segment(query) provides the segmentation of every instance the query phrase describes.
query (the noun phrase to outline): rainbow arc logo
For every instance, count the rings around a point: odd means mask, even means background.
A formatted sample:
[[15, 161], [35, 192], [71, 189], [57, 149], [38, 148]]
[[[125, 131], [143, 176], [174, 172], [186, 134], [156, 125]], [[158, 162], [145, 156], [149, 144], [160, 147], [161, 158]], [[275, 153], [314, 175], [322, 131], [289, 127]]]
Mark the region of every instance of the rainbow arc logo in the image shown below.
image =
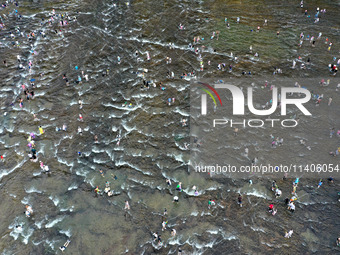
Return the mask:
[[[204, 86], [205, 86], [207, 89], [203, 88], [199, 87], [199, 89], [200, 89], [207, 93], [212, 99], [215, 105], [215, 107], [217, 107], [217, 103], [216, 100], [211, 92], [208, 90], [209, 88], [217, 97], [222, 107], [222, 102], [220, 97], [216, 90], [213, 87], [206, 83], [200, 82], [197, 83]], [[203, 94], [201, 98], [202, 104], [206, 106], [207, 97], [206, 94]], [[201, 112], [203, 116], [207, 114], [207, 108], [205, 107], [203, 107]]]

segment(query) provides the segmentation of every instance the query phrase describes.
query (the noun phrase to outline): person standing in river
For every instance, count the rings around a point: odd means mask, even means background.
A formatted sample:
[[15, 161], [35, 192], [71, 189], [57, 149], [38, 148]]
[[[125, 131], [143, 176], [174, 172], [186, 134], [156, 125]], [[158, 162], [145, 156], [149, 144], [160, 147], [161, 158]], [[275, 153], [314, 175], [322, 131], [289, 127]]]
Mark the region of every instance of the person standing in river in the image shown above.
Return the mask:
[[128, 210], [130, 210], [130, 206], [128, 201], [126, 199], [125, 201], [125, 208], [123, 209]]
[[238, 199], [238, 203], [240, 206], [241, 208], [242, 206], [242, 198], [241, 194], [239, 194]]

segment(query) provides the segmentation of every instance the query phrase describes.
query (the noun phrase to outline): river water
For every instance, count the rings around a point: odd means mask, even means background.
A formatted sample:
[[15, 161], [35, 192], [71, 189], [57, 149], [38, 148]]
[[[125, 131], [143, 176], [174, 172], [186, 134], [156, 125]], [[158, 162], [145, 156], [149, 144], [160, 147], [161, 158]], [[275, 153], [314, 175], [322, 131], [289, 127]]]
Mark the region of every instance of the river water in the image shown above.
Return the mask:
[[[0, 164], [1, 192], [0, 250], [2, 254], [56, 254], [67, 239], [72, 240], [65, 253], [70, 254], [177, 254], [179, 247], [187, 254], [335, 254], [340, 252], [335, 246], [339, 225], [337, 193], [340, 189], [337, 179], [338, 174], [334, 172], [335, 184], [330, 184], [325, 180], [321, 188], [317, 189], [318, 177], [301, 178], [297, 192], [296, 213], [287, 212], [283, 199], [290, 196], [293, 178], [276, 180], [283, 194], [278, 200], [270, 190], [272, 177], [255, 176], [251, 186], [247, 178], [215, 178], [191, 171], [188, 166], [192, 155], [185, 145], [191, 143], [190, 125], [183, 127], [180, 120], [187, 119], [190, 123], [190, 84], [199, 79], [223, 80], [243, 77], [242, 72], [252, 72], [246, 77], [274, 77], [301, 79], [300, 83], [324, 98], [319, 106], [315, 106], [315, 100], [307, 106], [312, 109], [314, 118], [308, 126], [308, 119], [303, 119], [297, 135], [278, 129], [275, 134], [286, 139], [283, 146], [274, 151], [270, 147], [270, 129], [240, 132], [238, 139], [234, 139], [230, 128], [228, 151], [232, 164], [251, 164], [251, 159], [238, 156], [245, 146], [250, 147], [250, 157], [256, 156], [265, 163], [265, 152], [274, 163], [296, 156], [294, 151], [299, 150], [298, 163], [304, 163], [312, 158], [339, 165], [338, 157], [331, 157], [328, 153], [339, 147], [339, 136], [329, 137], [329, 128], [340, 129], [338, 80], [329, 72], [328, 65], [337, 63], [339, 56], [339, 1], [309, 1], [302, 10], [299, 1], [169, 1], [100, 1], [80, 0], [38, 1], [19, 1], [18, 7], [12, 4], [1, 10], [1, 16], [6, 27], [1, 30], [1, 83], [0, 154], [5, 156]], [[35, 140], [38, 162], [31, 162], [28, 156], [27, 137], [33, 132], [38, 136]], [[19, 97], [24, 98], [22, 84], [31, 90], [30, 79], [35, 79], [35, 99], [23, 100], [23, 108], [19, 104]], [[95, 195], [94, 188], [104, 189], [107, 180], [115, 196]], [[163, 246], [153, 242], [152, 232], [162, 233]], [[313, 23], [316, 7], [328, 10], [320, 15], [320, 22]], [[277, 216], [267, 214], [267, 206], [273, 202], [278, 210]], [[161, 231], [164, 208], [167, 208], [167, 230]], [[24, 213], [26, 203], [32, 206], [34, 213], [29, 219]], [[68, 25], [60, 26], [60, 14], [69, 16]], [[306, 35], [316, 37], [323, 32], [313, 48]], [[311, 148], [310, 152], [296, 142], [303, 138]], [[291, 229], [295, 230], [292, 239], [285, 239], [283, 233]], [[236, 202], [238, 193], [242, 193], [244, 206], [240, 208]], [[50, 173], [41, 172], [39, 161], [49, 166]], [[188, 47], [197, 36], [203, 39], [193, 48]], [[216, 206], [208, 210], [208, 199], [216, 200]], [[323, 79], [331, 81], [327, 87], [320, 87], [319, 82]], [[129, 200], [131, 210], [124, 212], [124, 201]], [[305, 35], [302, 47], [298, 46], [301, 31]], [[150, 89], [142, 88], [143, 80], [151, 82]], [[199, 53], [204, 61], [204, 71], [200, 71]], [[26, 69], [19, 69], [17, 55], [21, 56], [21, 63]], [[226, 63], [226, 70], [217, 70], [220, 63]], [[182, 181], [183, 191], [179, 192], [174, 189]], [[214, 31], [219, 31], [219, 38], [210, 39]], [[176, 237], [171, 237], [170, 231], [174, 227], [177, 231]], [[27, 36], [33, 30], [36, 36], [30, 41]], [[178, 203], [172, 203], [175, 194], [180, 198]], [[329, 96], [333, 98], [331, 108], [327, 105]], [[193, 185], [198, 188], [199, 196], [194, 195]], [[169, 107], [167, 98], [176, 98]], [[273, 75], [275, 69], [281, 69], [283, 73]], [[56, 131], [65, 124], [67, 131]], [[39, 125], [46, 132], [39, 136]], [[64, 73], [69, 81], [69, 87], [65, 85]], [[173, 181], [170, 187], [166, 182], [167, 177]], [[174, 72], [174, 78], [167, 77], [168, 72]], [[83, 108], [79, 107], [78, 100], [83, 101]], [[167, 65], [166, 56], [173, 60]], [[22, 225], [22, 230], [15, 229], [16, 225]], [[296, 60], [296, 67], [292, 68], [292, 61]], [[226, 27], [226, 16], [231, 27]], [[185, 29], [178, 29], [179, 24], [183, 24]], [[311, 17], [303, 13], [306, 8]], [[196, 46], [201, 51], [195, 55]], [[88, 75], [88, 82], [81, 74]], [[304, 84], [306, 77], [311, 84]], [[191, 72], [196, 74], [180, 77]], [[329, 42], [334, 44], [327, 50]], [[2, 63], [5, 58], [8, 67]], [[77, 84], [78, 77], [83, 81]], [[81, 113], [83, 121], [78, 120]]]

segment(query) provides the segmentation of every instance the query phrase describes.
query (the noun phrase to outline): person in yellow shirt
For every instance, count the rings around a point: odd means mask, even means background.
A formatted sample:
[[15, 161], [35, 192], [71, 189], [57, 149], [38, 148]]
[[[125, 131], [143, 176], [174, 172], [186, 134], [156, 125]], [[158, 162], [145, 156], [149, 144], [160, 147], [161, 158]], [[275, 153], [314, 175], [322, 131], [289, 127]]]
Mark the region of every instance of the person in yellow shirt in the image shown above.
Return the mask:
[[40, 126], [39, 128], [40, 134], [43, 134], [44, 132], [43, 128]]

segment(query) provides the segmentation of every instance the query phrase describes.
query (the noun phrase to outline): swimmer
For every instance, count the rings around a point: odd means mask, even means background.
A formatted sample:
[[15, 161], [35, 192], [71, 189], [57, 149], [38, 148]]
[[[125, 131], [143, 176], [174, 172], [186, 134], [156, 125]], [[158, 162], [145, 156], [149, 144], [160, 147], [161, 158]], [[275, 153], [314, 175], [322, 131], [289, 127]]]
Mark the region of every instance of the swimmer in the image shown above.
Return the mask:
[[83, 102], [79, 99], [78, 104], [79, 104], [79, 108], [82, 109]]
[[154, 238], [154, 240], [155, 242], [158, 238], [158, 232], [152, 234]]
[[328, 102], [328, 106], [330, 106], [332, 101], [332, 97], [330, 97]]
[[272, 183], [272, 187], [271, 190], [273, 191], [277, 189], [277, 185], [275, 179]]
[[26, 206], [26, 213], [25, 211], [26, 217], [30, 217], [31, 215], [32, 213], [33, 215], [33, 210], [31, 206], [27, 205]]
[[59, 247], [59, 249], [63, 252], [68, 246], [71, 241], [69, 240], [67, 240], [64, 244], [63, 246]]
[[275, 195], [276, 197], [277, 198], [281, 196], [282, 192], [280, 189], [276, 189]]
[[286, 232], [284, 237], [286, 238], [290, 238], [292, 236], [293, 232], [293, 230], [288, 231], [290, 232]]
[[289, 209], [293, 214], [295, 210], [295, 206], [294, 202], [290, 202], [289, 204], [288, 202], [288, 208], [286, 209]]
[[215, 201], [211, 199], [209, 199], [208, 204], [208, 209], [212, 208], [210, 207], [213, 206], [215, 205]]
[[172, 229], [171, 234], [171, 236], [175, 237], [176, 235], [176, 230], [174, 229]]
[[241, 208], [242, 206], [242, 198], [241, 194], [239, 194], [238, 199], [238, 203], [240, 206]]
[[270, 204], [268, 208], [268, 210], [271, 214], [273, 212], [274, 206], [273, 204]]
[[249, 150], [246, 146], [245, 151], [245, 157], [248, 157]]
[[274, 217], [277, 212], [277, 209], [274, 209], [272, 213], [272, 214]]
[[81, 127], [78, 126], [78, 134], [82, 135], [82, 131]]
[[328, 180], [330, 183], [334, 183], [334, 181], [333, 177], [330, 176], [328, 179]]
[[125, 201], [125, 208], [123, 209], [128, 210], [130, 210], [130, 206], [128, 201], [126, 199]]
[[43, 169], [47, 174], [49, 172], [49, 168], [46, 164]]
[[163, 221], [162, 224], [162, 230], [163, 232], [166, 228], [166, 226], [167, 222], [165, 221]]
[[39, 126], [39, 131], [41, 135], [44, 134], [44, 130], [43, 130], [42, 126]]
[[180, 181], [176, 188], [177, 191], [178, 189], [181, 193], [182, 189], [182, 185], [181, 187], [182, 183]]
[[39, 119], [38, 119], [36, 114], [33, 113], [34, 122], [35, 121], [39, 121]]
[[105, 177], [104, 174], [103, 170], [100, 169], [99, 171], [102, 177]]
[[110, 191], [110, 187], [107, 186], [104, 190], [105, 193], [108, 193]]

